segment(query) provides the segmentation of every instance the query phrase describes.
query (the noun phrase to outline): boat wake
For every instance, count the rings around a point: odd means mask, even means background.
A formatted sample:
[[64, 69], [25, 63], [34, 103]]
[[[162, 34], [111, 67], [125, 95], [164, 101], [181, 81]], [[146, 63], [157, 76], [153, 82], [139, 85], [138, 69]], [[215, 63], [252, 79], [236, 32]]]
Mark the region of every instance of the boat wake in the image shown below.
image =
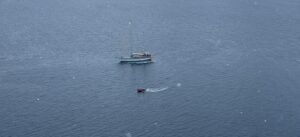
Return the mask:
[[168, 87], [165, 87], [161, 88], [148, 88], [147, 87], [146, 92], [159, 92], [164, 91], [168, 89]]

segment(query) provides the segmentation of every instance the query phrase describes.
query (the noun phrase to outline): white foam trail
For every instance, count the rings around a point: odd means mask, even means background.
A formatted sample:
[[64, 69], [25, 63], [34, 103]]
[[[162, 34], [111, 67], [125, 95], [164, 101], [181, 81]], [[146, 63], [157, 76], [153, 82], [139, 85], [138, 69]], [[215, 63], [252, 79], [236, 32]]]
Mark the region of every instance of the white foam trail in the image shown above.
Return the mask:
[[176, 85], [177, 87], [181, 87], [182, 84], [181, 83], [177, 83]]
[[168, 87], [165, 87], [161, 88], [148, 88], [147, 87], [146, 92], [159, 92], [164, 91], [168, 89]]

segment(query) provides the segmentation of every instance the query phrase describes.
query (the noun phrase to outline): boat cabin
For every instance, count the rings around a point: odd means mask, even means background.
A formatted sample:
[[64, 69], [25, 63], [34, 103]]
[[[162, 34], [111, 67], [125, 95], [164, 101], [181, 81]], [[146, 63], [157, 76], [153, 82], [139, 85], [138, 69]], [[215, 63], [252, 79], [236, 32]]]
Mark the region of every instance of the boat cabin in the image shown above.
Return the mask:
[[133, 58], [151, 58], [151, 54], [146, 52], [144, 53], [132, 53], [130, 57]]

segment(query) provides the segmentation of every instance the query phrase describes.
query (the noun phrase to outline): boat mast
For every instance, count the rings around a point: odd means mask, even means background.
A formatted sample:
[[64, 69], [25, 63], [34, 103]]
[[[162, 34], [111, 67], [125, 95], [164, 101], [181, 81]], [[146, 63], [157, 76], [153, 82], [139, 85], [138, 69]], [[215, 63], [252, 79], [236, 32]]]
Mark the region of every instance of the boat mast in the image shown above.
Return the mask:
[[132, 23], [131, 19], [128, 23], [129, 29], [129, 38], [130, 50], [130, 54], [134, 53], [133, 52], [132, 45], [133, 44], [132, 39]]

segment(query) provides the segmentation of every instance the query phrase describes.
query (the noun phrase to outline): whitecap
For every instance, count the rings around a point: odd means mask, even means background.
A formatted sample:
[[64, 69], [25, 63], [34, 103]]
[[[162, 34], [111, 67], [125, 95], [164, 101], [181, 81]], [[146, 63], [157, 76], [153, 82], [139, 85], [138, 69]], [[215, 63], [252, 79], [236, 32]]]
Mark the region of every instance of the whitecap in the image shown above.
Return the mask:
[[126, 135], [125, 133], [126, 137], [132, 137], [131, 133], [126, 133]]

